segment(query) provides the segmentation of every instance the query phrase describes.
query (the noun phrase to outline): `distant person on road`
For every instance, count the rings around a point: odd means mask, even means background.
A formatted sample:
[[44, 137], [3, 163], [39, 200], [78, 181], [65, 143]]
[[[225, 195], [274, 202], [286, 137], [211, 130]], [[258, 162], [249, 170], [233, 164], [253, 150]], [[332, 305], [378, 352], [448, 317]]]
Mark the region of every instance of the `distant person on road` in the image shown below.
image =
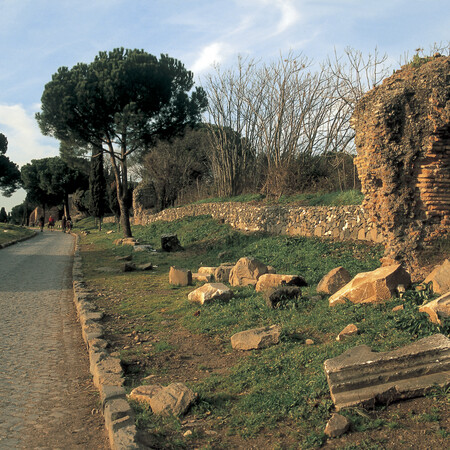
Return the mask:
[[54, 229], [55, 222], [54, 219], [50, 214], [48, 221], [48, 227], [52, 232]]
[[69, 234], [71, 232], [72, 228], [72, 222], [70, 216], [68, 216], [67, 219], [66, 226], [68, 230]]
[[43, 232], [44, 226], [44, 216], [41, 216], [39, 219], [39, 223], [40, 231]]
[[66, 231], [67, 221], [65, 214], [62, 218], [61, 223], [63, 233], [67, 232]]

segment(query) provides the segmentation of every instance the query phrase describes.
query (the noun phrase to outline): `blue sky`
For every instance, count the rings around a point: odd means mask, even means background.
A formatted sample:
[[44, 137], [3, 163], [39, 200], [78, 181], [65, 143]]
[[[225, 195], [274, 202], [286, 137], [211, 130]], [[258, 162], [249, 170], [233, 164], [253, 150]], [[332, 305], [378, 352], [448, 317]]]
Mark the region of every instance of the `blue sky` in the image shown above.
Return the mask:
[[[319, 62], [336, 49], [338, 53], [350, 46], [367, 54], [377, 47], [380, 52], [388, 54], [393, 67], [398, 67], [399, 60], [407, 51], [411, 57], [417, 47], [428, 49], [436, 42], [447, 42], [450, 38], [450, 9], [447, 0], [179, 0], [0, 0], [0, 131], [7, 136], [9, 143], [7, 156], [21, 166], [29, 161], [58, 154], [58, 141], [41, 135], [34, 118], [45, 85], [61, 65], [71, 67], [79, 62], [91, 62], [99, 51], [107, 51], [117, 47], [138, 48], [156, 55], [166, 53], [182, 61], [188, 69], [194, 72], [198, 85], [214, 61], [224, 65], [233, 64], [238, 54], [245, 55], [268, 62], [292, 50], [294, 54], [301, 53]], [[0, 196], [0, 205], [9, 210], [24, 199], [24, 192], [19, 192], [10, 199]]]

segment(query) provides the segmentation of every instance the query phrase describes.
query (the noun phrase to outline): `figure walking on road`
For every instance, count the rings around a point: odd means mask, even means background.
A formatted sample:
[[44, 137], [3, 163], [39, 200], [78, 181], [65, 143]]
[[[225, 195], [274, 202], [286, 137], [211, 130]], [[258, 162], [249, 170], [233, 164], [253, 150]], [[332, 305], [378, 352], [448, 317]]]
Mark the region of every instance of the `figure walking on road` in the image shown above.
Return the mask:
[[51, 231], [55, 230], [54, 229], [55, 222], [53, 217], [50, 214], [48, 221], [48, 227], [50, 230]]
[[39, 219], [39, 223], [40, 231], [43, 232], [44, 226], [44, 220], [45, 222], [44, 216], [41, 216]]
[[70, 216], [68, 216], [67, 219], [66, 226], [68, 230], [69, 233], [71, 233], [72, 227], [73, 226], [72, 223]]

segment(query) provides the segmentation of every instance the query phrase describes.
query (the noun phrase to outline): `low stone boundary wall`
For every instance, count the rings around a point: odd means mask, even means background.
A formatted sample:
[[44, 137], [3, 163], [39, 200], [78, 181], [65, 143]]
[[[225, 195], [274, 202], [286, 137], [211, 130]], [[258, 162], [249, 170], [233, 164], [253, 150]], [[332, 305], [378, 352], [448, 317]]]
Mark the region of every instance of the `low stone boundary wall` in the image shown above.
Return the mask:
[[359, 240], [377, 242], [382, 242], [382, 237], [376, 225], [370, 219], [367, 213], [362, 206], [349, 206], [331, 207], [325, 206], [317, 207], [275, 206], [258, 206], [241, 203], [226, 202], [228, 203], [210, 203], [190, 205], [171, 209], [167, 209], [155, 214], [148, 210], [143, 210], [135, 206], [134, 224], [147, 225], [158, 220], [171, 221], [190, 216], [209, 215], [218, 220], [222, 220], [237, 229], [244, 231], [259, 231], [292, 236], [307, 236], [328, 237], [340, 240]]
[[99, 389], [103, 415], [105, 419], [105, 425], [109, 436], [111, 449], [115, 450], [134, 449], [143, 448], [136, 441], [136, 430], [133, 412], [128, 402], [123, 384], [122, 370], [119, 358], [111, 357], [106, 350], [108, 343], [103, 338], [103, 328], [100, 322], [103, 315], [90, 300], [91, 293], [86, 288], [83, 278], [81, 258], [78, 245], [79, 237], [75, 235], [76, 239], [73, 268], [73, 279], [74, 301], [81, 326], [83, 338], [88, 349], [90, 362], [90, 371], [93, 377], [94, 385]]

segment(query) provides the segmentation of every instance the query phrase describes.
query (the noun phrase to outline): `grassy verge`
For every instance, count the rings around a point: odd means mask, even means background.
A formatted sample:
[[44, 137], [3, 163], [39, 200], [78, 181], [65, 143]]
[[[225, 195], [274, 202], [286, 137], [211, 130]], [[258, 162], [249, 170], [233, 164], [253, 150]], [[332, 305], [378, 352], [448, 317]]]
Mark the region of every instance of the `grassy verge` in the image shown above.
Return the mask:
[[360, 191], [356, 190], [330, 192], [305, 193], [288, 196], [282, 196], [277, 199], [270, 199], [263, 195], [259, 194], [247, 194], [234, 197], [219, 197], [199, 200], [197, 203], [228, 202], [253, 202], [271, 204], [293, 204], [301, 206], [333, 206], [356, 205], [361, 205], [364, 197]]
[[[380, 305], [345, 305], [329, 308], [327, 298], [314, 295], [314, 287], [323, 275], [336, 266], [343, 265], [352, 275], [378, 267], [382, 248], [371, 245], [325, 241], [309, 238], [294, 238], [261, 234], [245, 234], [232, 230], [227, 224], [218, 224], [206, 216], [185, 219], [171, 223], [158, 222], [146, 227], [133, 227], [134, 236], [144, 243], [160, 249], [160, 235], [175, 232], [186, 251], [168, 254], [159, 252], [133, 252], [130, 246], [119, 247], [112, 244], [118, 233], [105, 234], [115, 227], [106, 223], [101, 233], [94, 231], [92, 221], [87, 220], [76, 226], [92, 231], [81, 242], [84, 269], [89, 287], [97, 294], [96, 301], [106, 314], [106, 328], [112, 351], [120, 356], [126, 372], [126, 383], [129, 389], [139, 384], [183, 381], [199, 394], [199, 400], [184, 419], [159, 419], [141, 405], [135, 405], [138, 426], [151, 437], [153, 446], [161, 448], [311, 448], [324, 443], [323, 430], [333, 408], [323, 368], [323, 362], [356, 345], [365, 344], [377, 351], [387, 351], [436, 332], [448, 332], [447, 328], [434, 326], [417, 309], [417, 303], [432, 297], [429, 292], [408, 291], [404, 300], [395, 299]], [[309, 284], [299, 301], [279, 310], [267, 310], [262, 296], [249, 287], [233, 288], [234, 298], [227, 303], [216, 303], [201, 307], [189, 303], [186, 296], [194, 287], [175, 287], [167, 284], [170, 265], [196, 270], [201, 265], [214, 266], [250, 255], [276, 268], [278, 273], [301, 274]], [[281, 344], [264, 350], [244, 353], [232, 351], [230, 343], [231, 334], [245, 329], [272, 324], [282, 325]], [[134, 263], [152, 262], [157, 268], [150, 272], [120, 272], [120, 263], [114, 257], [132, 254]], [[336, 342], [336, 335], [349, 323], [356, 323], [361, 333], [348, 341]], [[391, 433], [394, 421], [389, 417], [382, 420], [377, 416], [365, 427]], [[447, 393], [436, 395], [437, 405], [441, 408]], [[394, 313], [391, 308], [402, 303], [405, 310]], [[307, 338], [314, 340], [314, 345], [304, 345]], [[185, 435], [186, 430], [193, 430], [193, 434]], [[443, 436], [449, 430], [441, 427]]]
[[4, 244], [13, 241], [15, 241], [24, 237], [30, 236], [34, 232], [27, 228], [9, 224], [0, 223], [0, 244]]

